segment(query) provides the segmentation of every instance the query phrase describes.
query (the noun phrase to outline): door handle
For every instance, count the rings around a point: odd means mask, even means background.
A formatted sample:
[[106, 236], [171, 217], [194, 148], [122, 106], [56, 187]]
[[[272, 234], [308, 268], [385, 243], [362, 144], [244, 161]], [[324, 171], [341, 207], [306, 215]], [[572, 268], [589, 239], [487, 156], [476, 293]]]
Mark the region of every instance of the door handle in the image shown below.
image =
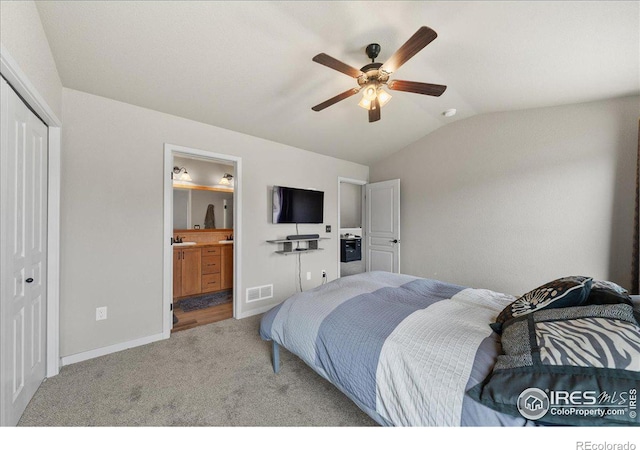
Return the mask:
[[390, 240], [391, 243], [399, 243], [399, 240], [397, 239], [393, 239], [395, 240]]
[[26, 283], [31, 283], [35, 280], [32, 278], [28, 278], [24, 281], [26, 281]]

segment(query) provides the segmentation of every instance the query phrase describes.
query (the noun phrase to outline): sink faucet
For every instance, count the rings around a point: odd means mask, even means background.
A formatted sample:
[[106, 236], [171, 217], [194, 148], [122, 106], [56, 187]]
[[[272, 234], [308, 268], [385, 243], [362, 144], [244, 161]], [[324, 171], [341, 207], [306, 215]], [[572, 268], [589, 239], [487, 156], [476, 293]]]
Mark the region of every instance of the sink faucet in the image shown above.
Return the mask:
[[183, 243], [183, 237], [181, 237], [177, 235], [174, 241], [176, 243]]

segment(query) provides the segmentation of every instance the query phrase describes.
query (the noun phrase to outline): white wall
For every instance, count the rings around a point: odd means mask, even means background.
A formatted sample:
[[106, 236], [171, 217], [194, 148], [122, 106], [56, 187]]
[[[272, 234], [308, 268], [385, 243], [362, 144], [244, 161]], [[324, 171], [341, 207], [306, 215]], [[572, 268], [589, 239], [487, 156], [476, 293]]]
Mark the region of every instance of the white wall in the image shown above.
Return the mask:
[[340, 209], [341, 219], [340, 224], [341, 228], [360, 228], [362, 225], [361, 219], [362, 211], [362, 187], [363, 186], [349, 183], [343, 182], [340, 185]]
[[35, 3], [31, 1], [1, 1], [0, 6], [0, 42], [7, 50], [58, 118], [62, 118], [61, 98], [62, 94], [62, 85], [57, 70]]
[[556, 277], [579, 274], [612, 280], [628, 288], [630, 283], [635, 176], [640, 100], [636, 96], [600, 102], [481, 115], [450, 124], [371, 167], [371, 182], [401, 178], [402, 272], [514, 294], [520, 294]]
[[[321, 269], [327, 269], [330, 280], [337, 277], [337, 180], [339, 176], [368, 180], [368, 167], [196, 122], [68, 89], [63, 89], [63, 108], [66, 129], [63, 134], [62, 197], [61, 357], [160, 333], [162, 329], [163, 185], [163, 145], [169, 143], [243, 157], [243, 234], [241, 271], [245, 288], [273, 283], [275, 298], [242, 305], [245, 312], [276, 304], [295, 292], [297, 282], [296, 257], [275, 254], [276, 246], [264, 241], [295, 234], [295, 225], [275, 225], [271, 223], [270, 187], [280, 185], [325, 190], [325, 224], [333, 224], [332, 233], [325, 233], [324, 225], [300, 225], [300, 234], [317, 233], [332, 240], [323, 242], [324, 251], [302, 254], [303, 287], [307, 289], [321, 284]], [[95, 308], [99, 306], [108, 306], [108, 320], [95, 322]], [[306, 270], [313, 273], [312, 281], [306, 281]], [[240, 301], [244, 303], [245, 292], [239, 292]]]

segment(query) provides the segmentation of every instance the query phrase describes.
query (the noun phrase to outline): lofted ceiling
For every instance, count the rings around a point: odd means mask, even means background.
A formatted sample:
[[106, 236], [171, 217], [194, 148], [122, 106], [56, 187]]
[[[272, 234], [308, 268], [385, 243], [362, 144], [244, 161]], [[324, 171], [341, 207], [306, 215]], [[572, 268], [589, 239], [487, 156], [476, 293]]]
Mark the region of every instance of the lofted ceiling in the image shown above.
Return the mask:
[[[294, 2], [252, 1], [246, 2], [50, 1], [36, 3], [64, 86], [324, 154], [368, 165], [401, 149], [448, 123], [478, 114], [584, 102], [640, 93], [640, 7], [638, 2], [584, 1], [485, 2], [481, 1], [421, 2]], [[357, 106], [360, 94], [315, 113], [311, 107], [358, 84], [354, 79], [311, 61], [321, 51], [357, 68], [370, 62], [363, 51], [370, 42], [380, 43], [382, 49], [377, 62], [383, 62], [423, 24], [435, 30], [439, 37], [393, 74], [392, 78], [448, 85], [441, 98], [394, 91], [392, 100], [382, 109], [382, 120], [369, 124], [366, 110]], [[455, 107], [459, 114], [447, 119], [441, 113]]]

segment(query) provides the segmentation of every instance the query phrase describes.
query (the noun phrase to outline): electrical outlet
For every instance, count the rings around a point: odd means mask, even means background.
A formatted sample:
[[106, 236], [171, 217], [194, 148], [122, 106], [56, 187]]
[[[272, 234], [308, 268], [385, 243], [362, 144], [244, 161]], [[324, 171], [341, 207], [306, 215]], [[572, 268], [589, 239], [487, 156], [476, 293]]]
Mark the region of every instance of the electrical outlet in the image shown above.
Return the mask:
[[331, 225], [327, 225], [326, 224], [325, 229], [327, 233], [331, 232]]
[[323, 269], [322, 272], [322, 278], [326, 278], [327, 277], [327, 273], [325, 269]]
[[311, 272], [307, 272], [307, 276], [306, 278], [307, 280], [311, 280]]
[[96, 321], [105, 320], [107, 319], [107, 307], [100, 307], [96, 308]]

